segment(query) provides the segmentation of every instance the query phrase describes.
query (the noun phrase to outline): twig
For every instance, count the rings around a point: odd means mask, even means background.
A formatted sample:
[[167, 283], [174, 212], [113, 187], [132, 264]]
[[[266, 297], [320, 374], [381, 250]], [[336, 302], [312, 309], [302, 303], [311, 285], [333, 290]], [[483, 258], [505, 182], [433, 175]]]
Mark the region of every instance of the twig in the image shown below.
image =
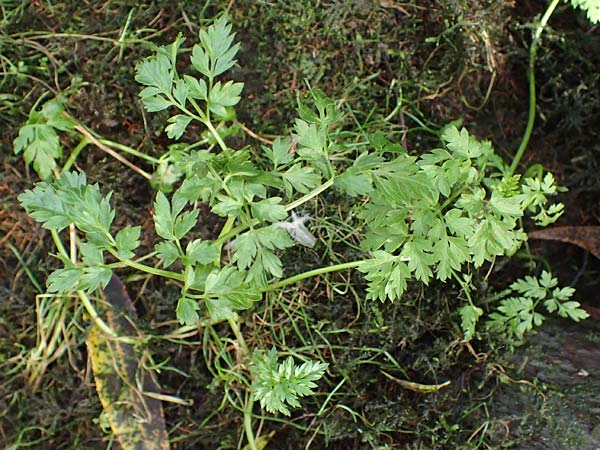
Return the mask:
[[266, 144], [271, 145], [273, 144], [273, 141], [259, 135], [254, 132], [247, 127], [242, 123], [236, 120], [234, 123], [238, 126], [246, 133], [250, 136], [259, 141]]
[[91, 142], [103, 151], [130, 168], [148, 180], [152, 180], [152, 175], [151, 175], [138, 167], [119, 154], [102, 143], [89, 132], [84, 126], [80, 124], [76, 124], [74, 128], [83, 135]]

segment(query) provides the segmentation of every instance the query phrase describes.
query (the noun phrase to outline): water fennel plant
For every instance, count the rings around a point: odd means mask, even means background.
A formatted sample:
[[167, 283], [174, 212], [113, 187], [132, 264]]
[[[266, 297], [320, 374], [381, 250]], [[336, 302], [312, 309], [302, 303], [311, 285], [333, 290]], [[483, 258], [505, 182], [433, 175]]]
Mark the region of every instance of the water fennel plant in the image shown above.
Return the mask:
[[[554, 222], [563, 211], [563, 205], [549, 200], [558, 191], [552, 174], [518, 175], [496, 154], [490, 142], [478, 140], [465, 129], [450, 125], [441, 130], [439, 147], [415, 157], [381, 133], [362, 132], [359, 144], [345, 142], [338, 130], [344, 116], [334, 101], [312, 88], [309, 100], [300, 99], [292, 133], [258, 149], [229, 147], [226, 137], [235, 131], [235, 109], [244, 85], [222, 78], [233, 65], [239, 48], [225, 16], [200, 32], [200, 42], [193, 46], [185, 74], [177, 66], [184, 41], [181, 35], [171, 44], [160, 48], [136, 67], [136, 80], [145, 87], [139, 93], [147, 112], [171, 111], [165, 130], [170, 139], [179, 140], [194, 121], [207, 130], [206, 145], [179, 145], [171, 147], [156, 165], [164, 188], [156, 193], [153, 210], [154, 231], [160, 240], [151, 254], [139, 254], [141, 226], [126, 226], [116, 231], [110, 193], [104, 194], [99, 184], [90, 184], [84, 173], [57, 169], [55, 161], [59, 154], [55, 130], [73, 129], [58, 107], [46, 108], [23, 128], [14, 144], [46, 179], [18, 197], [29, 214], [53, 234], [62, 266], [47, 278], [47, 292], [63, 295], [75, 294], [83, 303], [91, 320], [108, 338], [136, 343], [138, 337], [118, 336], [97, 310], [99, 291], [109, 283], [114, 270], [133, 270], [172, 280], [181, 291], [173, 314], [186, 329], [228, 323], [238, 357], [219, 356], [228, 373], [220, 382], [240, 384], [245, 390], [238, 400], [227, 397], [243, 414], [248, 449], [258, 448], [253, 421], [256, 400], [268, 412], [289, 415], [301, 397], [313, 394], [319, 379], [328, 371], [326, 361], [305, 361], [299, 364], [290, 356], [282, 361], [276, 349], [250, 348], [245, 339], [240, 314], [267, 296], [328, 273], [355, 269], [364, 275], [366, 298], [381, 301], [400, 301], [411, 280], [427, 284], [433, 280], [458, 282], [468, 299], [459, 311], [465, 340], [474, 337], [483, 310], [472, 300], [469, 272], [517, 251], [526, 239], [521, 220], [528, 214], [541, 227]], [[305, 205], [332, 191], [356, 206], [357, 229], [361, 236], [360, 257], [294, 274], [281, 258], [292, 246], [319, 247], [319, 236], [311, 231], [311, 219], [298, 213]], [[557, 284], [548, 273], [537, 286], [534, 278], [513, 285], [525, 301], [507, 299], [490, 321], [493, 326], [520, 335], [541, 321], [534, 308], [544, 299], [547, 309], [578, 320], [586, 316], [575, 301], [567, 301], [572, 291], [551, 291]], [[200, 225], [200, 204], [208, 205], [212, 213], [223, 218], [223, 226], [213, 239], [197, 239], [192, 232]], [[69, 253], [62, 244], [60, 233], [71, 226], [74, 242]], [[49, 139], [52, 152], [45, 158], [40, 145]]]

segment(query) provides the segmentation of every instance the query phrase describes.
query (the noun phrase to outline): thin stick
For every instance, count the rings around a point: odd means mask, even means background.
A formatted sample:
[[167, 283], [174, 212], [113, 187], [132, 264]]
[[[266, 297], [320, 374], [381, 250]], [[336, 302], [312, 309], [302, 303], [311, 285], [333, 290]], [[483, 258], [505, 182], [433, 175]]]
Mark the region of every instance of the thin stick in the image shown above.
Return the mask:
[[236, 120], [234, 123], [238, 126], [247, 134], [257, 140], [261, 142], [270, 145], [274, 144], [273, 143], [273, 141], [257, 134], [247, 127], [242, 123]]
[[152, 175], [151, 175], [138, 167], [116, 152], [101, 142], [96, 138], [83, 126], [79, 124], [75, 124], [75, 129], [85, 136], [88, 140], [99, 148], [103, 151], [130, 168], [148, 180], [152, 180]]

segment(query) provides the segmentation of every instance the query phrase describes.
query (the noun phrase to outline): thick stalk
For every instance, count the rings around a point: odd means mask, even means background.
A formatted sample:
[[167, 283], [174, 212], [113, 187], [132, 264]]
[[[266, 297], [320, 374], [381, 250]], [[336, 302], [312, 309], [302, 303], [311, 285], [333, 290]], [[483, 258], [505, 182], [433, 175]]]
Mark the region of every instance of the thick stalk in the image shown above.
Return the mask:
[[549, 5], [536, 29], [532, 43], [530, 47], [528, 72], [529, 84], [529, 105], [528, 120], [525, 132], [516, 154], [510, 167], [509, 176], [514, 173], [525, 152], [532, 133], [535, 119], [536, 102], [535, 67], [535, 61], [537, 53], [537, 49], [541, 39], [541, 35], [551, 16], [558, 4], [560, 0], [552, 0], [551, 4]]

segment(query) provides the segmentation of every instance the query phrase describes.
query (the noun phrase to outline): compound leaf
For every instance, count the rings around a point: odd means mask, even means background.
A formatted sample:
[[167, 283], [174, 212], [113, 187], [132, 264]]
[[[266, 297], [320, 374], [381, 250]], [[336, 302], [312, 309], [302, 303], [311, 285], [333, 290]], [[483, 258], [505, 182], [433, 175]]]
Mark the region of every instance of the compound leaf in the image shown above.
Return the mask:
[[435, 261], [435, 257], [431, 254], [432, 250], [431, 243], [425, 239], [416, 237], [405, 244], [401, 254], [401, 259], [408, 261], [408, 267], [411, 272], [414, 272], [415, 278], [422, 281], [427, 284], [432, 275], [431, 267]]
[[383, 301], [387, 299], [394, 300], [400, 298], [407, 288], [407, 281], [410, 277], [410, 270], [405, 262], [398, 257], [384, 251], [379, 250], [373, 252], [373, 258], [366, 261], [359, 266], [358, 270], [366, 274], [365, 277], [369, 282], [367, 290], [367, 298]]
[[135, 227], [126, 227], [119, 231], [115, 237], [115, 241], [117, 249], [119, 256], [124, 259], [131, 259], [134, 255], [133, 249], [134, 250], [138, 247], [140, 243], [139, 239], [140, 237], [141, 229], [140, 225]]
[[174, 222], [171, 211], [171, 206], [166, 196], [160, 191], [158, 191], [156, 197], [154, 204], [154, 214], [153, 218], [155, 225], [155, 229], [158, 235], [167, 240], [174, 240], [175, 238], [173, 231]]
[[243, 83], [234, 83], [233, 81], [229, 81], [223, 84], [219, 81], [213, 86], [208, 95], [208, 103], [210, 110], [220, 117], [227, 117], [227, 111], [226, 107], [236, 105], [240, 99], [240, 94], [243, 88]]
[[58, 98], [45, 103], [40, 112], [31, 110], [27, 123], [20, 128], [18, 136], [14, 139], [13, 144], [15, 154], [23, 153], [24, 159], [27, 164], [32, 164], [41, 179], [47, 179], [52, 176], [57, 166], [56, 161], [62, 157], [62, 149], [59, 137], [56, 130], [67, 131], [73, 128], [73, 123], [63, 115], [63, 104]]
[[212, 263], [219, 258], [220, 254], [219, 248], [208, 241], [201, 241], [200, 238], [189, 242], [186, 248], [186, 258], [191, 259], [191, 262], [204, 265]]
[[207, 297], [222, 301], [229, 308], [236, 310], [242, 310], [250, 308], [255, 302], [260, 300], [262, 296], [261, 292], [253, 287], [245, 283], [245, 277], [244, 273], [238, 271], [233, 267], [229, 266], [222, 269], [214, 269], [207, 277], [205, 283], [205, 294]]
[[175, 239], [181, 239], [196, 225], [199, 213], [199, 210], [195, 209], [194, 210], [185, 212], [176, 217], [174, 223], [173, 228], [173, 232]]
[[252, 204], [251, 206], [253, 217], [254, 217], [262, 221], [275, 222], [283, 220], [288, 216], [285, 207], [281, 203], [281, 197], [272, 197]]
[[303, 193], [307, 193], [312, 189], [319, 185], [321, 181], [321, 177], [316, 173], [312, 167], [303, 167], [299, 164], [295, 164], [282, 174], [281, 174], [288, 195], [291, 195], [293, 190]]
[[276, 137], [271, 147], [263, 147], [266, 155], [270, 159], [273, 164], [275, 168], [289, 163], [294, 160], [294, 155], [290, 152], [292, 144], [290, 137], [286, 138]]
[[273, 347], [266, 355], [255, 349], [252, 358], [251, 372], [254, 378], [252, 385], [252, 393], [255, 399], [259, 400], [263, 408], [273, 414], [278, 412], [287, 416], [291, 415], [289, 407], [300, 407], [298, 398], [311, 395], [316, 387], [316, 383], [324, 374], [329, 364], [316, 361], [308, 361], [299, 366], [295, 365], [294, 360], [291, 356], [281, 363], [278, 362], [278, 353]]
[[442, 135], [442, 139], [445, 141], [448, 148], [458, 155], [465, 158], [475, 158], [481, 155], [484, 151], [484, 145], [490, 145], [486, 143], [482, 144], [475, 138], [469, 134], [467, 130], [463, 128], [459, 131], [456, 126], [452, 125], [453, 126], [446, 127]]

